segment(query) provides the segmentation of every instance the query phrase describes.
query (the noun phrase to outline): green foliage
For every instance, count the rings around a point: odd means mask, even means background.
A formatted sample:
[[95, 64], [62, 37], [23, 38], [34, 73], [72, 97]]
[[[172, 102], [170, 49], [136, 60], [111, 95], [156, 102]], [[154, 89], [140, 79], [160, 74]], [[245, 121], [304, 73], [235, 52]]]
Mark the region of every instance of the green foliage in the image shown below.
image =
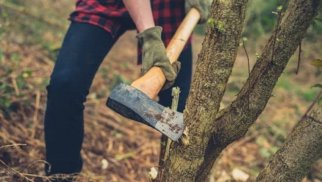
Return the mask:
[[8, 22], [8, 16], [7, 12], [3, 10], [4, 9], [0, 7], [0, 22], [1, 20], [0, 27], [0, 38], [1, 40], [3, 36], [5, 31], [5, 28], [4, 28]]
[[[284, 7], [287, 5], [286, 0], [249, 0], [246, 15], [245, 26], [244, 30], [243, 35], [252, 39], [256, 39], [261, 36], [267, 34], [271, 33], [274, 29], [277, 19], [277, 15], [281, 12], [285, 11], [287, 7]], [[311, 41], [315, 41], [315, 37], [322, 34], [322, 13], [320, 13], [315, 19], [312, 24], [308, 31], [306, 38]], [[224, 32], [224, 25], [219, 22], [217, 22], [212, 18], [208, 18], [207, 25], [213, 28], [217, 28], [220, 32]], [[198, 34], [204, 34], [206, 25], [202, 25], [196, 27], [195, 32]]]
[[[4, 71], [6, 72], [2, 75], [2, 79], [0, 79], [0, 96], [1, 94], [0, 101], [0, 110], [6, 110], [10, 107], [12, 102], [17, 98], [23, 97], [25, 95], [21, 93], [22, 90], [27, 90], [31, 88], [32, 87], [29, 83], [28, 85], [27, 79], [32, 75], [32, 71], [28, 69], [26, 69], [21, 72], [16, 76], [14, 74], [11, 69], [2, 69], [4, 70], [0, 70], [0, 71]], [[18, 89], [20, 92], [17, 91]]]
[[14, 91], [14, 89], [8, 84], [4, 82], [1, 82], [0, 80], [0, 96], [1, 94], [0, 101], [0, 110], [1, 110], [5, 109], [9, 107], [11, 103], [11, 93], [15, 92]]
[[23, 98], [31, 92], [33, 92], [34, 85], [27, 80], [33, 75], [33, 71], [27, 67], [22, 67], [22, 56], [19, 52], [14, 52], [3, 54], [0, 50], [0, 62], [2, 62], [0, 69], [0, 111], [7, 111], [11, 108], [12, 104], [18, 100], [23, 101], [22, 97]]
[[62, 33], [64, 28], [61, 24], [57, 24], [56, 21], [52, 22], [50, 18], [54, 19], [54, 17], [48, 17], [49, 12], [43, 16], [37, 12], [32, 11], [32, 4], [24, 0], [8, 0], [0, 3], [2, 3], [4, 7], [0, 7], [0, 38], [4, 36], [9, 40], [11, 39], [15, 42], [29, 45], [33, 45], [37, 44], [42, 46], [47, 51], [50, 58], [54, 59], [56, 56], [59, 50], [63, 33]]
[[321, 68], [322, 66], [322, 60], [320, 59], [316, 59], [312, 61], [311, 60], [311, 65], [318, 67], [316, 68]]
[[316, 84], [311, 87], [315, 88], [321, 88], [322, 90], [322, 84]]
[[277, 11], [280, 12], [283, 10], [283, 5], [282, 7], [281, 5], [277, 7]]
[[[312, 61], [311, 64], [317, 67], [318, 68], [322, 68], [322, 60], [320, 59], [316, 59]], [[311, 87], [314, 88], [322, 89], [322, 83], [318, 83], [316, 84], [315, 84]], [[318, 99], [318, 103], [321, 104], [322, 102], [322, 97]]]
[[282, 88], [286, 90], [294, 90], [294, 84], [290, 82], [290, 81], [289, 79], [285, 77], [281, 77], [278, 81], [276, 86], [279, 88]]
[[14, 62], [19, 62], [21, 59], [21, 55], [18, 53], [14, 53], [10, 55], [10, 60]]
[[285, 129], [282, 129], [286, 127], [282, 124], [280, 122], [284, 123], [285, 123], [285, 121], [281, 121], [279, 122], [274, 122], [276, 123], [271, 124], [271, 125], [268, 129], [268, 131], [269, 133], [277, 144], [282, 144], [285, 140], [287, 136], [287, 133]]
[[313, 21], [310, 28], [309, 28], [307, 33], [306, 38], [311, 41], [316, 41], [315, 37], [317, 36], [315, 35], [321, 35], [322, 33], [322, 13], [320, 10], [320, 12], [317, 16]]
[[3, 59], [3, 53], [0, 48], [0, 65], [2, 63]]
[[[249, 0], [245, 23], [246, 23], [244, 34], [246, 36], [255, 39], [262, 35], [272, 32], [276, 24], [277, 18], [277, 14], [280, 12], [285, 11], [287, 7], [283, 7], [287, 5], [286, 0]], [[316, 17], [308, 31], [307, 38], [313, 41], [315, 37], [322, 34], [322, 12]]]
[[271, 32], [273, 30], [276, 20], [276, 15], [272, 12], [276, 11], [280, 11], [284, 8], [281, 5], [282, 2], [279, 0], [273, 0], [269, 1], [265, 0], [250, 0], [248, 4], [248, 7], [246, 15], [246, 25], [244, 35], [248, 37], [255, 38], [256, 38], [261, 35]]
[[268, 139], [262, 136], [259, 136], [256, 140], [256, 144], [258, 144], [260, 148], [259, 150], [259, 154], [263, 157], [268, 159], [269, 157], [275, 153], [278, 149], [278, 147], [274, 146], [272, 146], [268, 140], [266, 140]]
[[[64, 21], [68, 21], [65, 19], [61, 19], [61, 15], [57, 13], [57, 9], [51, 7], [49, 11], [44, 14], [44, 9], [38, 11], [37, 8], [38, 8], [45, 4], [52, 5], [52, 2], [45, 2], [18, 0], [0, 0], [0, 38], [2, 45], [0, 49], [0, 112], [5, 112], [10, 111], [15, 103], [30, 105], [30, 95], [34, 95], [37, 90], [45, 90], [45, 88], [48, 84], [49, 80], [48, 78], [40, 77], [42, 73], [34, 72], [37, 68], [25, 64], [35, 56], [25, 57], [25, 51], [30, 51], [29, 46], [37, 45], [37, 51], [42, 50], [41, 56], [54, 60], [59, 49], [64, 30]], [[50, 13], [55, 11], [55, 16], [49, 16]], [[25, 48], [21, 50], [20, 46]], [[61, 10], [67, 12], [68, 10]]]
[[17, 5], [23, 5], [23, 1], [25, 0], [8, 0], [8, 3], [11, 3]]
[[315, 99], [316, 95], [316, 91], [312, 89], [305, 91], [297, 91], [297, 93], [300, 97], [306, 101], [311, 102]]

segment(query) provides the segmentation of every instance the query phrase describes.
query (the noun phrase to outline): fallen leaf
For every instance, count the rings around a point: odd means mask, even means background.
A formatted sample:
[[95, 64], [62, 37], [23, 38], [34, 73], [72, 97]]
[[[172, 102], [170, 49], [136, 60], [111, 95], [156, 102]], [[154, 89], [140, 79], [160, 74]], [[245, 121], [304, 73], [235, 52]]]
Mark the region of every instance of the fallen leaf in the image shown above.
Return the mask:
[[235, 168], [232, 172], [232, 176], [235, 180], [242, 181], [248, 181], [246, 180], [250, 177], [249, 176], [248, 174], [244, 172], [239, 169]]
[[102, 159], [101, 161], [101, 165], [102, 169], [107, 169], [109, 165], [108, 161], [106, 159]]
[[156, 168], [155, 167], [151, 167], [149, 173], [150, 178], [154, 180], [155, 179], [157, 178], [158, 172]]

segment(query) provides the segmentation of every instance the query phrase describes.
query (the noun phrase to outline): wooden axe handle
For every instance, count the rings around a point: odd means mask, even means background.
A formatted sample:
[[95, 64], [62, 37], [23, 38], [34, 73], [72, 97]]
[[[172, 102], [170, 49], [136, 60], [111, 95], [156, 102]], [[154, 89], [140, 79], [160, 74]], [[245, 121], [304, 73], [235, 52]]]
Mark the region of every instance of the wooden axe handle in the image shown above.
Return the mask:
[[[167, 47], [166, 51], [171, 63], [175, 62], [178, 58], [182, 51], [191, 34], [193, 30], [197, 24], [200, 18], [200, 13], [193, 7], [188, 13], [181, 24]], [[134, 81], [131, 85], [132, 86], [146, 94], [146, 95], [152, 99], [155, 99], [165, 83], [166, 79], [162, 71], [159, 67], [153, 67], [141, 77]]]

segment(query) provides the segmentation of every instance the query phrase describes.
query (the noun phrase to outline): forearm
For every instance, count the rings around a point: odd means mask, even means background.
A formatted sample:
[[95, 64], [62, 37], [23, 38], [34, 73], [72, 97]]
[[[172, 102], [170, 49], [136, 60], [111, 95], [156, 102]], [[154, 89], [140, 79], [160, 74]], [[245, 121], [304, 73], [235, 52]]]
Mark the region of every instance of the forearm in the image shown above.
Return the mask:
[[155, 26], [152, 13], [151, 7], [150, 0], [123, 0], [125, 6], [129, 12], [130, 15], [135, 24], [138, 31], [141, 32], [142, 32], [147, 29]]

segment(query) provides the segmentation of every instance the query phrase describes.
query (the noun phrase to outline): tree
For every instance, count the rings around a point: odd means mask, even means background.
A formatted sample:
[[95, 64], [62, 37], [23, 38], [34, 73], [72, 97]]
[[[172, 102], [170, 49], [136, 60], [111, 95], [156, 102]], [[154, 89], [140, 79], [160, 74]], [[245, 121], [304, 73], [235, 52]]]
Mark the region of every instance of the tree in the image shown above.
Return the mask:
[[[247, 0], [214, 0], [211, 9], [211, 15], [208, 23], [208, 27], [201, 52], [198, 59], [192, 85], [184, 114], [184, 120], [187, 125], [183, 142], [171, 144], [168, 156], [164, 161], [160, 161], [162, 169], [158, 180], [165, 181], [181, 181], [185, 182], [194, 181], [205, 181], [215, 161], [225, 147], [244, 136], [247, 131], [264, 109], [272, 93], [274, 87], [290, 58], [302, 40], [310, 24], [317, 13], [321, 4], [321, 0], [290, 0], [285, 11], [279, 9], [277, 26], [253, 68], [246, 82], [238, 94], [236, 99], [226, 108], [219, 110], [220, 102], [223, 96], [237, 53], [244, 21]], [[307, 167], [318, 157], [321, 150], [315, 152], [313, 157], [306, 156], [308, 151], [297, 147], [304, 141], [308, 145], [320, 143], [321, 147], [321, 114], [314, 113], [321, 113], [321, 106], [313, 113], [313, 118], [307, 117], [299, 123], [282, 148], [274, 157], [272, 161], [258, 177], [257, 181], [280, 181], [277, 179], [286, 179], [290, 181], [297, 181], [302, 178], [304, 174], [292, 176], [298, 170], [292, 171], [295, 164], [287, 162], [280, 164], [278, 159], [282, 156], [287, 156], [286, 151], [290, 150], [303, 151], [303, 157], [300, 161], [306, 163], [304, 167], [307, 173]], [[298, 131], [305, 127], [305, 133], [315, 129], [317, 134], [310, 137]], [[288, 177], [278, 177], [277, 173], [284, 174]], [[163, 157], [166, 150], [161, 150]], [[303, 168], [299, 164], [296, 169]], [[313, 141], [317, 137], [319, 142]], [[292, 159], [297, 159], [294, 155]]]

